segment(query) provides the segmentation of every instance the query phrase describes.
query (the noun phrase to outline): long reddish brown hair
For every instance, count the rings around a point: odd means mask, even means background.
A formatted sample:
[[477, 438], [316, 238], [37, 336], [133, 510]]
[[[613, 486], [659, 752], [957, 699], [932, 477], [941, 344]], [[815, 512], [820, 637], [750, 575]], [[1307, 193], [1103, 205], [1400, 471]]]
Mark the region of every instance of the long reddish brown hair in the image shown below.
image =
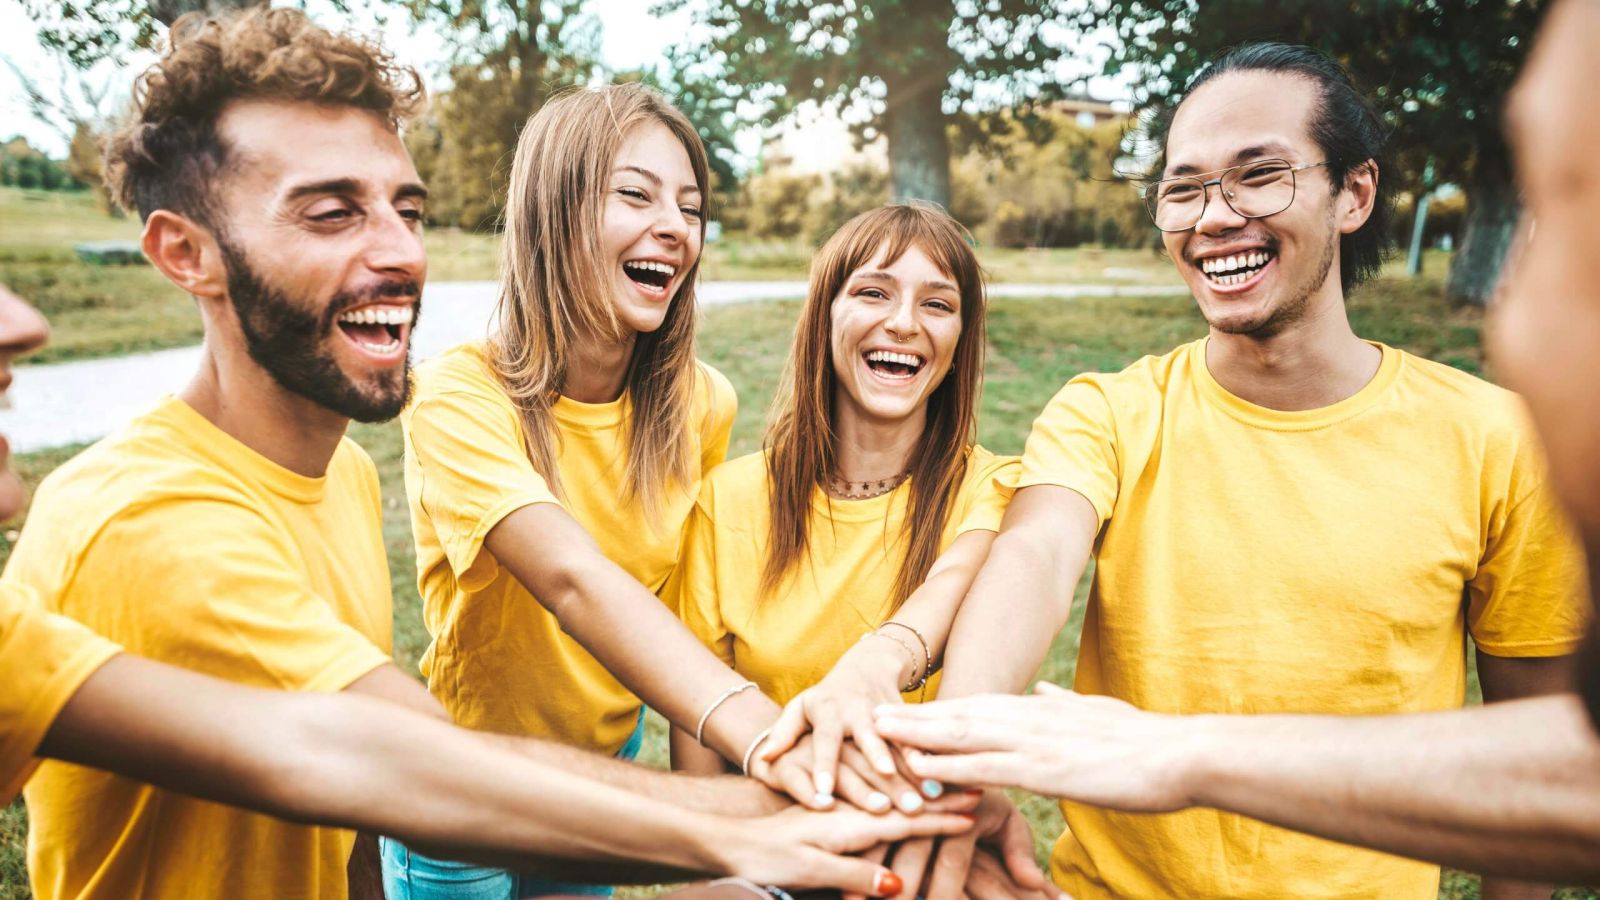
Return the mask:
[[928, 398], [925, 427], [910, 461], [910, 494], [904, 528], [907, 552], [895, 581], [892, 604], [897, 607], [925, 578], [939, 552], [940, 537], [966, 467], [968, 452], [976, 438], [976, 416], [984, 360], [986, 296], [983, 275], [965, 228], [933, 204], [913, 201], [880, 207], [852, 218], [827, 241], [812, 262], [807, 295], [765, 441], [772, 512], [768, 550], [762, 575], [762, 592], [775, 591], [806, 552], [812, 498], [835, 468], [834, 402], [836, 382], [831, 346], [831, 305], [851, 274], [883, 254], [883, 265], [891, 265], [913, 246], [925, 253], [960, 289], [961, 332], [950, 372]]

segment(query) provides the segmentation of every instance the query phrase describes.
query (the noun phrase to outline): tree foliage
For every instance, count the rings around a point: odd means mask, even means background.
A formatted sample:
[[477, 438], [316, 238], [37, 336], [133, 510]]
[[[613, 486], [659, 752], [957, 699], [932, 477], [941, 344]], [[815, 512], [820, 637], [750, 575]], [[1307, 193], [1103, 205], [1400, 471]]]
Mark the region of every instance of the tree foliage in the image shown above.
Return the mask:
[[185, 12], [201, 10], [212, 12], [267, 4], [267, 0], [24, 0], [24, 8], [39, 26], [39, 39], [44, 46], [61, 53], [77, 67], [86, 69], [106, 59], [113, 59], [130, 50], [154, 48], [163, 29], [159, 26], [168, 25]]
[[[751, 103], [767, 124], [775, 124], [808, 99], [836, 110], [865, 110], [858, 132], [864, 140], [883, 134], [888, 140], [893, 195], [949, 203], [949, 148], [945, 128], [947, 114], [983, 95], [1018, 104], [1060, 92], [1051, 64], [1061, 51], [1050, 42], [1060, 15], [1055, 0], [708, 0], [699, 14], [697, 38], [680, 49], [685, 65], [715, 82], [728, 101]], [[656, 10], [668, 12], [684, 8], [689, 0], [664, 0]]]
[[405, 0], [404, 7], [419, 22], [429, 22], [449, 36], [449, 88], [436, 94], [427, 117], [410, 128], [406, 138], [421, 175], [430, 185], [430, 218], [437, 223], [475, 229], [495, 227], [503, 210], [512, 155], [523, 123], [557, 90], [589, 80], [599, 46], [598, 22], [582, 13], [580, 0]]
[[50, 159], [19, 136], [0, 144], [0, 186], [12, 186], [27, 189], [50, 190], [80, 190], [84, 185], [75, 181], [67, 166], [61, 162]]
[[1140, 246], [1155, 238], [1135, 187], [1111, 176], [1121, 152], [1125, 124], [1118, 119], [1084, 127], [1066, 114], [1045, 110], [1024, 120], [1005, 112], [987, 116], [961, 131], [986, 135], [982, 141], [968, 140], [954, 162], [952, 212], [987, 244], [1005, 247], [1058, 247], [1091, 244], [1118, 247]]
[[1504, 99], [1525, 57], [1545, 4], [1534, 0], [1370, 0], [1318, 3], [1286, 3], [1276, 0], [1174, 0], [1103, 0], [1079, 15], [1080, 28], [1110, 28], [1118, 35], [1105, 69], [1110, 73], [1131, 67], [1140, 102], [1167, 106], [1214, 54], [1227, 47], [1248, 41], [1274, 40], [1311, 45], [1344, 62], [1392, 125], [1398, 172], [1383, 173], [1412, 189], [1429, 158], [1442, 179], [1465, 185], [1469, 196], [1466, 230], [1450, 288], [1454, 297], [1481, 302], [1491, 287], [1516, 215], [1509, 160], [1501, 130]]

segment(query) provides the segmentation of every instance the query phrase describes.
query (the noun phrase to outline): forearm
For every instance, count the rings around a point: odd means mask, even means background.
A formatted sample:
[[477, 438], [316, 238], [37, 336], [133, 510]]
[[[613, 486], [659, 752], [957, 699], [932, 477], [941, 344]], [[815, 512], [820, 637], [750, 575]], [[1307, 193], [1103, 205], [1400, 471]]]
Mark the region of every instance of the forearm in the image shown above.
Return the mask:
[[[745, 680], [704, 647], [662, 602], [615, 565], [604, 559], [581, 570], [546, 603], [567, 631], [621, 682], [672, 724], [692, 733], [706, 709], [722, 694]], [[740, 692], [722, 702], [704, 725], [705, 743], [727, 759], [739, 760], [755, 736], [777, 719], [781, 707], [754, 689]]]
[[606, 785], [623, 788], [633, 795], [645, 797], [688, 810], [734, 817], [750, 817], [767, 815], [789, 808], [791, 802], [752, 779], [735, 776], [701, 777], [665, 772], [556, 743], [529, 739], [486, 735], [517, 753], [536, 762]]
[[1026, 687], [1044, 659], [1057, 633], [1064, 627], [1070, 614], [1074, 589], [1086, 563], [1089, 547], [1062, 546], [1059, 536], [1018, 529], [1002, 532], [995, 540], [984, 564], [954, 620], [946, 653], [939, 697], [950, 698], [982, 693], [1017, 693]]
[[1600, 877], [1600, 745], [1575, 697], [1563, 695], [1442, 713], [1378, 717], [1237, 716], [1182, 720], [1174, 739], [1191, 741], [1198, 767], [1193, 774], [1194, 804], [1225, 809], [1324, 837], [1493, 875], [1587, 881]]
[[[973, 531], [962, 535], [936, 560], [923, 584], [914, 591], [891, 617], [892, 621], [901, 622], [915, 629], [926, 642], [929, 659], [935, 669], [941, 664], [956, 615], [988, 556], [996, 534], [989, 531]], [[920, 671], [929, 661], [922, 661], [915, 670]]]
[[[84, 685], [58, 717], [39, 752], [43, 755], [112, 771], [165, 788], [290, 819], [381, 832], [450, 855], [537, 868], [548, 858], [569, 857], [602, 862], [630, 857], [675, 871], [720, 872], [718, 840], [727, 840], [722, 820], [641, 795], [617, 787], [542, 763], [495, 740], [367, 698], [338, 695], [292, 694], [246, 688], [129, 656], [114, 658]], [[611, 868], [596, 869], [597, 880], [616, 880]], [[262, 741], [263, 723], [271, 723], [274, 740]], [[629, 821], [629, 829], [614, 828], [616, 821]], [[640, 770], [643, 776], [671, 777]]]
[[726, 762], [715, 752], [696, 743], [691, 736], [674, 726], [670, 731], [669, 741], [670, 763], [673, 771], [697, 775], [718, 775], [726, 773]]

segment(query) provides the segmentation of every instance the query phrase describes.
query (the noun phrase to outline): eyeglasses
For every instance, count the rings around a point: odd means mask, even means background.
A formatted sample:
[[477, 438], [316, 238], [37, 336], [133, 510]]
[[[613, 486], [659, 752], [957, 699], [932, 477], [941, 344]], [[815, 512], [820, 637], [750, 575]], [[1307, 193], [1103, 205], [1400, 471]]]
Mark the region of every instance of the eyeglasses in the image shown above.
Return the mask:
[[1296, 187], [1295, 172], [1326, 165], [1326, 161], [1295, 166], [1282, 159], [1263, 159], [1200, 175], [1171, 178], [1149, 184], [1144, 191], [1145, 205], [1156, 227], [1163, 232], [1180, 232], [1194, 228], [1202, 220], [1208, 200], [1208, 188], [1214, 185], [1218, 187], [1221, 198], [1235, 213], [1246, 218], [1260, 218], [1282, 212], [1294, 202]]

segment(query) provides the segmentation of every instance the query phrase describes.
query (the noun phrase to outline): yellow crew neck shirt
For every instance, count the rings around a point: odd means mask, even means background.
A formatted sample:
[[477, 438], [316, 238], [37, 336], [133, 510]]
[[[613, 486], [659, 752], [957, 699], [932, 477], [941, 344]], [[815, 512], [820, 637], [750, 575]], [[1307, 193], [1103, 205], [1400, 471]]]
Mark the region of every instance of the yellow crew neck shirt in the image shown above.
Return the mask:
[[608, 754], [618, 752], [636, 727], [640, 703], [483, 547], [487, 534], [512, 511], [536, 503], [558, 503], [584, 527], [605, 555], [655, 594], [660, 591], [677, 562], [685, 524], [704, 473], [724, 458], [738, 401], [729, 381], [713, 368], [697, 362], [688, 421], [694, 464], [690, 483], [672, 485], [658, 519], [653, 520], [637, 501], [620, 496], [626, 456], [626, 399], [593, 405], [559, 397], [553, 409], [559, 440], [557, 465], [566, 499], [558, 499], [527, 457], [519, 414], [487, 364], [482, 343], [460, 345], [418, 367], [413, 400], [401, 417], [405, 432], [405, 472], [425, 622], [432, 639], [420, 663], [430, 689], [459, 724], [474, 729], [549, 739]]
[[[68, 616], [140, 656], [247, 685], [286, 690], [337, 691], [389, 661], [392, 626], [388, 567], [381, 537], [379, 486], [373, 463], [352, 440], [342, 439], [323, 477], [306, 477], [280, 467], [221, 430], [179, 399], [171, 398], [66, 463], [43, 480], [3, 579], [32, 589], [51, 612]], [[28, 861], [35, 894], [42, 900], [73, 898], [263, 898], [344, 898], [353, 831], [300, 825], [159, 789], [102, 771], [52, 761], [43, 763], [24, 791], [30, 814]], [[271, 723], [263, 723], [261, 739], [272, 740]]]
[[[1357, 393], [1327, 408], [1287, 412], [1261, 408], [1227, 392], [1209, 375], [1203, 339], [1111, 374], [1080, 374], [1059, 392], [1033, 425], [1017, 486], [1049, 484], [1071, 488], [1093, 503], [1102, 524], [1075, 686], [1159, 712], [1377, 714], [1460, 707], [1466, 689], [1465, 635], [1493, 656], [1532, 657], [1569, 654], [1583, 633], [1582, 568], [1573, 535], [1545, 487], [1540, 450], [1518, 397], [1465, 373], [1379, 344], [1383, 356], [1375, 377]], [[1057, 883], [1076, 897], [1297, 898], [1435, 898], [1439, 867], [1325, 841], [1215, 810], [1137, 816], [1063, 802], [1067, 828], [1055, 847], [1051, 866]]]
[[[903, 529], [910, 490], [909, 480], [888, 494], [864, 500], [837, 500], [819, 490], [813, 498], [806, 553], [782, 585], [765, 597], [759, 588], [769, 540], [771, 506], [766, 453], [754, 453], [722, 465], [712, 473], [696, 505], [685, 545], [683, 560], [668, 592], [688, 627], [723, 660], [779, 704], [819, 681], [854, 643], [893, 615], [893, 585], [907, 551]], [[975, 445], [941, 533], [941, 552], [965, 532], [998, 529], [1008, 496], [996, 479], [1011, 479], [1018, 464], [1016, 457], [999, 457]], [[937, 677], [928, 684], [928, 696], [936, 695]], [[908, 700], [920, 699], [921, 691], [906, 694]]]

